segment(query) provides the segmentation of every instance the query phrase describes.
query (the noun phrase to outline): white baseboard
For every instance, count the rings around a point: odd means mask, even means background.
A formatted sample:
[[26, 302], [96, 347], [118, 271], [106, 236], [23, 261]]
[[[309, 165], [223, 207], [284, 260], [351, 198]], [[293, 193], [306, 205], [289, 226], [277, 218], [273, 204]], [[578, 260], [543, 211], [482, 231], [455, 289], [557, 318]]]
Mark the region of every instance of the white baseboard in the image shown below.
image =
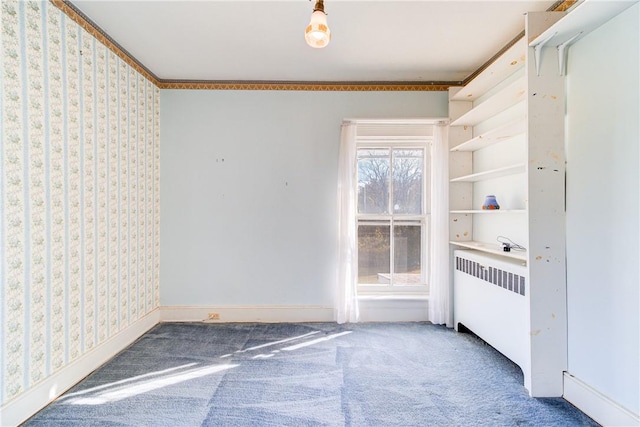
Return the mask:
[[15, 426], [25, 421], [62, 394], [112, 358], [136, 340], [160, 321], [160, 311], [156, 309], [107, 340], [83, 355], [79, 358], [9, 402], [0, 408], [0, 426]]
[[358, 298], [359, 304], [359, 322], [405, 322], [428, 321], [428, 298], [425, 296], [408, 296], [404, 297], [400, 296], [391, 297], [387, 296], [361, 296]]
[[[161, 306], [160, 311], [161, 322], [197, 322], [220, 323], [247, 322], [268, 323], [291, 322], [335, 322], [334, 310], [332, 307], [318, 306]], [[209, 313], [216, 313], [220, 316], [216, 319], [209, 319]]]
[[604, 426], [640, 426], [640, 416], [629, 411], [607, 397], [579, 379], [568, 373], [564, 373], [564, 393], [563, 397], [598, 423]]

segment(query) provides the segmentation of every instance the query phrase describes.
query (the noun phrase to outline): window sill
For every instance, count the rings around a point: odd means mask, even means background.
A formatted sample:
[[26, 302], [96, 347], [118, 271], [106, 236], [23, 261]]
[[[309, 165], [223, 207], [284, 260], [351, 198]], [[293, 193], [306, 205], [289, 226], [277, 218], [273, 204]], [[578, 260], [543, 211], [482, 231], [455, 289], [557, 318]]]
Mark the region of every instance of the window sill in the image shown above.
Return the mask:
[[429, 294], [362, 294], [358, 296], [358, 300], [361, 301], [429, 301]]

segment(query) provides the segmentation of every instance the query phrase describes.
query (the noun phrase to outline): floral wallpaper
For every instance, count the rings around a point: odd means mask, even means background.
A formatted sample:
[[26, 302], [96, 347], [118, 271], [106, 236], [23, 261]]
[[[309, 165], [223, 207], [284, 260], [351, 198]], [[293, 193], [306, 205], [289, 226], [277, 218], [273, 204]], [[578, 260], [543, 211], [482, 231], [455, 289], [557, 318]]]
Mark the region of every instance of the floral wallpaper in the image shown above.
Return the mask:
[[64, 367], [159, 306], [159, 89], [49, 2], [2, 0], [0, 11], [0, 299], [0, 404], [6, 403]]

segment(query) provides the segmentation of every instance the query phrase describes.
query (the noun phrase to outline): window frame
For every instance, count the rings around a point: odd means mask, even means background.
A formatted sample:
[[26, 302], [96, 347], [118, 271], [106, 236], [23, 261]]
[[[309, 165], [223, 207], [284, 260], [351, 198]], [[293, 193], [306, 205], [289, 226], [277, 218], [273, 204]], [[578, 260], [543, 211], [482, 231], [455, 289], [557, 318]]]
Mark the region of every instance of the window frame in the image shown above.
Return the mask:
[[[381, 225], [381, 221], [388, 221], [390, 229], [390, 262], [389, 269], [391, 277], [390, 284], [364, 284], [356, 283], [359, 295], [417, 294], [422, 295], [428, 294], [429, 290], [428, 280], [430, 268], [429, 262], [431, 201], [429, 192], [431, 179], [431, 147], [432, 137], [358, 137], [356, 141], [356, 176], [358, 172], [358, 164], [360, 150], [370, 150], [388, 149], [390, 162], [389, 175], [388, 214], [367, 214], [358, 212], [358, 189], [359, 181], [357, 175], [355, 181], [355, 202], [356, 240], [360, 225]], [[393, 150], [411, 150], [419, 149], [423, 151], [422, 159], [423, 163], [421, 214], [395, 214], [393, 207], [394, 196], [393, 187]], [[397, 285], [393, 284], [395, 246], [395, 233], [394, 226], [403, 225], [413, 225], [420, 224], [421, 230], [421, 283], [417, 285]], [[359, 263], [358, 241], [356, 241], [356, 258]]]

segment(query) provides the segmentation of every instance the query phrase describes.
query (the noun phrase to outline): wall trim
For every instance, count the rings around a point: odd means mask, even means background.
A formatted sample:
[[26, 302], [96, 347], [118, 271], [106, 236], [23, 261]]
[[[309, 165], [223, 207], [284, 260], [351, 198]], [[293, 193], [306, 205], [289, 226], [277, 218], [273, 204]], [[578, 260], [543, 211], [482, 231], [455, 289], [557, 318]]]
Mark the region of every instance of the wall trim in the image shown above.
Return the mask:
[[640, 425], [640, 416], [621, 406], [612, 400], [570, 373], [564, 372], [564, 398], [597, 422], [602, 425], [611, 426], [627, 426]]
[[44, 380], [23, 393], [0, 408], [0, 426], [13, 426], [23, 423], [47, 405], [101, 366], [138, 339], [142, 335], [160, 322], [160, 310], [156, 309], [151, 312], [99, 345]]
[[[232, 323], [237, 322], [244, 323], [255, 322], [259, 323], [302, 322], [335, 322], [334, 307], [320, 306], [302, 306], [261, 305], [257, 306], [160, 306], [160, 322], [195, 322], [218, 323]], [[219, 313], [219, 319], [209, 320], [209, 313]]]
[[311, 81], [307, 82], [297, 81], [200, 81], [178, 80], [161, 80], [157, 81], [159, 89], [204, 90], [256, 90], [301, 91], [447, 91], [450, 86], [458, 86], [462, 83], [456, 81], [436, 82], [415, 82], [411, 81], [401, 82], [345, 82], [335, 81], [319, 82]]

